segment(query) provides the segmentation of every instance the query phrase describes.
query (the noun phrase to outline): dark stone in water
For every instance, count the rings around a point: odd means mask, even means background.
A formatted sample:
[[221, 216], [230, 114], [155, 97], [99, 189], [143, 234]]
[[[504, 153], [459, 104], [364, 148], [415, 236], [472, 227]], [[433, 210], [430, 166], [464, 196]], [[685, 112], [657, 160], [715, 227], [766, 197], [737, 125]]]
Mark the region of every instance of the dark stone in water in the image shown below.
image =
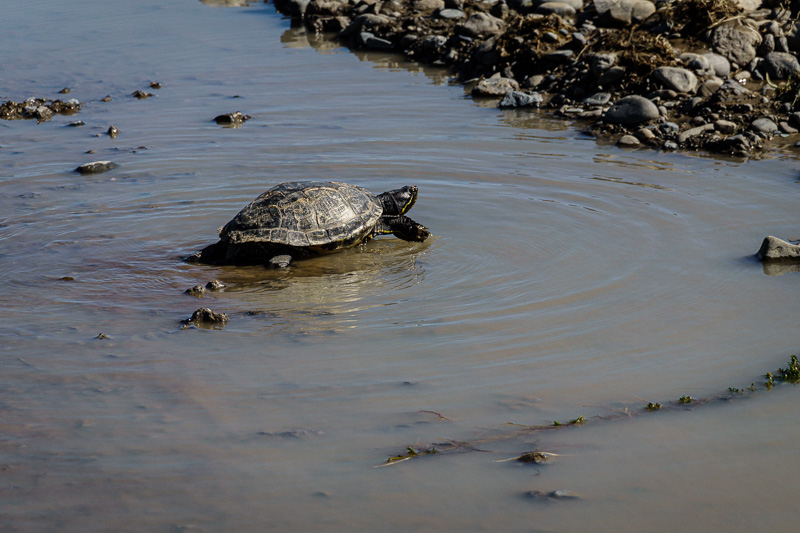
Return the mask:
[[217, 124], [231, 126], [238, 126], [242, 124], [251, 118], [251, 116], [244, 114], [239, 111], [236, 112], [219, 115], [214, 118], [214, 120]]
[[74, 170], [82, 174], [97, 174], [106, 172], [115, 168], [119, 166], [119, 165], [111, 161], [96, 161], [94, 162], [86, 163], [79, 166]]
[[182, 321], [182, 323], [188, 326], [193, 325], [197, 327], [205, 327], [222, 326], [226, 325], [229, 320], [228, 314], [222, 313], [217, 313], [208, 308], [200, 308], [194, 312], [190, 318]]

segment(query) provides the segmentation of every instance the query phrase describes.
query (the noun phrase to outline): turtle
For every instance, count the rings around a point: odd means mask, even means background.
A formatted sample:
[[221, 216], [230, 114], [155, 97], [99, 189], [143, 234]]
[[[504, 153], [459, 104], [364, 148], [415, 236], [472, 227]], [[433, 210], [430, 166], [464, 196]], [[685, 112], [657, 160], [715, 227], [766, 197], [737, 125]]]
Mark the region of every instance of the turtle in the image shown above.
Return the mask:
[[294, 181], [279, 184], [266, 191], [241, 210], [232, 220], [218, 230], [219, 241], [189, 256], [186, 261], [210, 264], [232, 264], [236, 265], [259, 264], [286, 267], [294, 260], [357, 246], [379, 235], [391, 234], [406, 241], [423, 241], [430, 236], [430, 230], [404, 215], [416, 202], [418, 195], [417, 186], [408, 186], [375, 195], [363, 188], [345, 183], [329, 181]]

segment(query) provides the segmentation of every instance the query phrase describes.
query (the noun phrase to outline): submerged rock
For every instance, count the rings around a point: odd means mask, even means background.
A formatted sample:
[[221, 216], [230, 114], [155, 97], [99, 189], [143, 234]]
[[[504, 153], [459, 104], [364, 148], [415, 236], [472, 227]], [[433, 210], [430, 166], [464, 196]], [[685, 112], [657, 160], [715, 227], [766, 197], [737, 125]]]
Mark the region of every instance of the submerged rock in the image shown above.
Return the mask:
[[95, 162], [86, 163], [79, 166], [74, 170], [82, 174], [96, 174], [103, 173], [118, 167], [119, 165], [111, 161], [93, 161]]
[[206, 327], [223, 326], [227, 324], [229, 320], [228, 314], [222, 313], [217, 313], [208, 308], [200, 308], [194, 312], [190, 318], [182, 321], [183, 324], [188, 326], [193, 325], [197, 327]]

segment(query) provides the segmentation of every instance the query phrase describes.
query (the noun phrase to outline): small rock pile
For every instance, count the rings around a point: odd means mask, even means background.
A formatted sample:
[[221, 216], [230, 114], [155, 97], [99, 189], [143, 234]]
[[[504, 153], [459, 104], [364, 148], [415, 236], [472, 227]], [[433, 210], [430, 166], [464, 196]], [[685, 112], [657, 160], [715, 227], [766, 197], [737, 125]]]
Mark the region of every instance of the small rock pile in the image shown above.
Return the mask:
[[275, 8], [317, 32], [333, 32], [350, 47], [399, 52], [414, 60], [453, 68], [462, 83], [474, 84], [473, 96], [502, 99], [502, 107], [545, 105], [563, 118], [590, 120], [589, 133], [625, 140], [623, 144], [668, 149], [704, 150], [743, 156], [754, 155], [775, 135], [794, 135], [800, 128], [800, 114], [794, 111], [800, 97], [800, 65], [796, 56], [800, 46], [800, 3], [775, 0], [424, 0], [275, 0]]
[[81, 107], [81, 103], [76, 99], [70, 99], [66, 101], [31, 97], [24, 101], [18, 103], [10, 100], [0, 105], [0, 119], [10, 120], [29, 119], [35, 119], [40, 123], [50, 120], [54, 114], [63, 114], [67, 115], [77, 113]]

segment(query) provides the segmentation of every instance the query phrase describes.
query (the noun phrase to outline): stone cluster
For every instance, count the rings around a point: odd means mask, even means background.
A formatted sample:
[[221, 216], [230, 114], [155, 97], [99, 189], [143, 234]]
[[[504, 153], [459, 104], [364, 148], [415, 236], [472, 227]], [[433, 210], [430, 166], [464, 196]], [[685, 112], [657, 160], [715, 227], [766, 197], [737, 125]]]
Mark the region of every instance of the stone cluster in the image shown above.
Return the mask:
[[63, 114], [68, 115], [77, 113], [81, 107], [81, 103], [76, 99], [70, 99], [66, 101], [58, 100], [50, 100], [32, 97], [22, 102], [15, 102], [10, 100], [0, 105], [0, 119], [10, 120], [27, 119], [35, 119], [40, 123], [50, 120], [54, 114]]
[[480, 98], [497, 98], [503, 107], [543, 106], [566, 118], [590, 121], [589, 133], [611, 136], [630, 146], [645, 145], [663, 149], [698, 149], [748, 156], [758, 152], [772, 136], [796, 134], [800, 126], [800, 114], [794, 112], [800, 92], [800, 65], [796, 55], [800, 47], [800, 2], [773, 0], [446, 0], [275, 0], [275, 8], [317, 32], [332, 32], [352, 48], [393, 51], [418, 61], [452, 68], [462, 83], [473, 85], [472, 94]]

